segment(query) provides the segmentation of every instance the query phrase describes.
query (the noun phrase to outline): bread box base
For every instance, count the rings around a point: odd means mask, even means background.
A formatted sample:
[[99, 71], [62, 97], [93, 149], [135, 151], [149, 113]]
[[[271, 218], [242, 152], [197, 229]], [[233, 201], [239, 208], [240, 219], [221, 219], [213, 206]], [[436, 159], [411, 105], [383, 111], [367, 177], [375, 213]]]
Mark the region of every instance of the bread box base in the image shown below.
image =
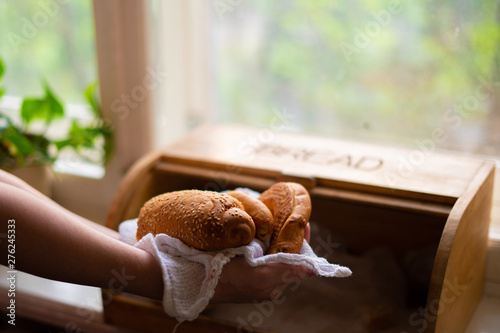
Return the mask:
[[[154, 195], [175, 190], [189, 189], [224, 190], [245, 186], [261, 192], [277, 181], [296, 181], [307, 187], [312, 198], [311, 245], [318, 255], [351, 268], [354, 276], [344, 279], [328, 279], [315, 277], [290, 286], [280, 300], [249, 304], [209, 306], [200, 318], [192, 322], [183, 322], [176, 332], [329, 332], [333, 330], [341, 332], [464, 332], [482, 294], [495, 164], [488, 161], [433, 150], [429, 143], [425, 149], [411, 150], [238, 127], [203, 127], [162, 151], [144, 157], [127, 174], [116, 196], [109, 214], [107, 226], [116, 230], [121, 221], [137, 217], [140, 206]], [[146, 332], [172, 331], [178, 322], [163, 313], [161, 304], [133, 296], [103, 291], [104, 315], [109, 323]]]

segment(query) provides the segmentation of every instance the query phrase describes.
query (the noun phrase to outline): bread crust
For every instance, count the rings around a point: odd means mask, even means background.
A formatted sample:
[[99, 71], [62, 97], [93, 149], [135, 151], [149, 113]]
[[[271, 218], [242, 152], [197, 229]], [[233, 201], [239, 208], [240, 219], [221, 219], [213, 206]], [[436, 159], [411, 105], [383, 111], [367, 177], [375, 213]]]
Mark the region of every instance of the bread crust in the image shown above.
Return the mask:
[[265, 240], [269, 238], [273, 231], [274, 225], [274, 221], [273, 216], [270, 210], [263, 202], [258, 199], [251, 196], [246, 193], [239, 191], [231, 191], [226, 193], [240, 201], [243, 205], [245, 210], [252, 218], [255, 224], [256, 232], [256, 237], [261, 240]]
[[150, 232], [154, 235], [164, 233], [172, 237], [177, 238], [196, 249], [209, 251], [241, 246], [249, 244], [255, 236], [255, 226], [251, 217], [244, 209], [242, 203], [235, 198], [228, 195], [212, 191], [190, 190], [184, 190], [162, 194], [151, 199], [141, 208], [138, 219], [138, 228], [136, 236], [138, 240]]
[[303, 186], [297, 183], [289, 182], [281, 182], [273, 185], [267, 190], [261, 194], [259, 198], [270, 210], [274, 218], [274, 228], [267, 254], [272, 254], [280, 252], [293, 253], [299, 253], [303, 243], [305, 228], [309, 220], [312, 208], [309, 193]]

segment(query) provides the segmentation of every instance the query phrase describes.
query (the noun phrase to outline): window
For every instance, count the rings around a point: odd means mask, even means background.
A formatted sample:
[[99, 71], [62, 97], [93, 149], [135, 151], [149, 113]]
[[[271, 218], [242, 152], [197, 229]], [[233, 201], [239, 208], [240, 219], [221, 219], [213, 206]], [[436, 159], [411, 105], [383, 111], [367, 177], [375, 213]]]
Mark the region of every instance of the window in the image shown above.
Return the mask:
[[188, 0], [151, 0], [149, 4], [151, 13], [152, 57], [152, 64], [157, 72], [161, 72], [166, 74], [152, 92], [155, 98], [155, 122], [153, 126], [155, 130], [155, 146], [159, 148], [185, 135], [188, 130], [202, 123], [212, 120], [210, 80], [210, 63], [209, 24], [209, 17], [212, 1]]
[[[352, 1], [260, 0], [237, 1], [233, 0], [151, 0], [153, 64], [169, 75], [155, 91], [155, 142], [157, 149], [180, 137], [197, 124], [205, 122], [232, 123], [269, 128], [278, 125], [282, 129], [316, 135], [401, 145], [431, 153], [437, 149], [447, 149], [485, 155], [500, 161], [500, 3], [496, 1], [447, 1], [359, 0]], [[494, 207], [492, 222], [494, 231], [498, 230], [499, 220]]]
[[328, 1], [279, 0], [225, 1], [213, 1], [211, 15], [214, 110], [217, 121], [266, 126], [277, 113], [286, 118], [284, 124], [292, 130], [322, 135], [402, 143], [406, 145], [420, 146], [424, 149], [444, 148], [500, 156], [500, 3], [496, 1], [389, 1], [380, 0]]
[[4, 85], [7, 89], [6, 94], [10, 96], [37, 96], [43, 94], [43, 79], [47, 81], [59, 97], [66, 103], [84, 103], [83, 91], [87, 85], [95, 81], [97, 77], [95, 49], [95, 36], [91, 1], [43, 0], [28, 0], [24, 1], [1, 1], [0, 6], [0, 29], [3, 33], [3, 37], [0, 41], [0, 55], [3, 59], [7, 67], [4, 79]]
[[[0, 54], [6, 66], [6, 71], [2, 84], [5, 88], [6, 96], [1, 100], [2, 112], [11, 113], [14, 118], [18, 115], [22, 98], [40, 98], [45, 95], [45, 86], [47, 83], [56, 97], [64, 104], [66, 118], [50, 126], [47, 135], [53, 138], [65, 136], [73, 119], [78, 119], [78, 123], [84, 126], [93, 120], [93, 115], [83, 93], [89, 85], [97, 81], [97, 70], [95, 48], [95, 33], [91, 1], [41, 0], [31, 0], [19, 2], [1, 2], [0, 23], [4, 38], [0, 39]], [[87, 163], [86, 159], [69, 149], [63, 149], [53, 168], [59, 171], [99, 178], [103, 176], [104, 169], [94, 163], [99, 163], [101, 152], [81, 148], [80, 151], [93, 163]], [[37, 126], [30, 126], [28, 130], [38, 133]]]

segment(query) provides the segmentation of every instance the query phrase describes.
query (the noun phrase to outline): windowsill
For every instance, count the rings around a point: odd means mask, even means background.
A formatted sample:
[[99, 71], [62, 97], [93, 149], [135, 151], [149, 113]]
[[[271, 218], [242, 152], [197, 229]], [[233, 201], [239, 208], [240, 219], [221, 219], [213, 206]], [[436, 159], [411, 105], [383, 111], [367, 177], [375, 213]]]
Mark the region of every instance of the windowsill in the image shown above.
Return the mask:
[[478, 306], [474, 315], [469, 324], [465, 333], [493, 333], [498, 332], [498, 327], [500, 327], [500, 318], [498, 315], [500, 312], [500, 298], [493, 296], [485, 294], [482, 299]]
[[500, 297], [500, 240], [498, 239], [490, 238], [489, 244], [485, 278], [484, 293], [491, 296]]
[[[90, 120], [92, 119], [92, 112], [89, 106], [81, 104], [69, 103], [65, 105], [65, 113], [67, 117], [74, 118]], [[6, 95], [1, 97], [0, 104], [0, 109], [6, 111], [10, 113], [16, 113], [21, 107], [22, 102], [23, 98], [15, 96]]]
[[86, 178], [95, 179], [102, 179], [105, 174], [105, 168], [102, 166], [97, 164], [87, 163], [79, 161], [77, 162], [73, 162], [69, 160], [57, 160], [53, 166], [53, 170], [58, 173], [68, 174]]
[[[128, 332], [128, 330], [117, 328], [104, 322], [101, 289], [97, 288], [54, 281], [41, 278], [21, 272], [16, 272], [16, 281], [15, 296], [11, 298], [1, 296], [0, 305], [5, 313], [11, 299], [15, 299], [15, 318], [27, 318], [42, 323], [59, 327], [68, 331], [75, 332], [80, 331], [101, 333]], [[1, 295], [7, 295], [9, 288], [7, 279], [1, 279], [0, 284], [0, 291]], [[6, 267], [0, 266], [1, 276], [8, 276]], [[7, 316], [7, 320], [12, 319]]]
[[[67, 174], [94, 179], [100, 179], [104, 177], [105, 172], [105, 168], [97, 164], [94, 164], [79, 160], [79, 157], [67, 156], [56, 161], [53, 166], [53, 171], [60, 173]], [[69, 103], [65, 105], [65, 116], [70, 119], [93, 120], [92, 111], [88, 105]], [[0, 101], [0, 110], [4, 111], [15, 119], [19, 115], [18, 113], [22, 103], [22, 98], [15, 96], [5, 95]]]

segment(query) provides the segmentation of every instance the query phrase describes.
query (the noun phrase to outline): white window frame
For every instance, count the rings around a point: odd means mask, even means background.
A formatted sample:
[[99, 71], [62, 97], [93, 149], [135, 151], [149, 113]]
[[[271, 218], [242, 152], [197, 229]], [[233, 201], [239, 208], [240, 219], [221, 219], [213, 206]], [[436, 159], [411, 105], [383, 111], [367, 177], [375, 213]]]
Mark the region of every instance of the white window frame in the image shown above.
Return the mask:
[[[154, 3], [161, 15], [161, 20], [155, 22], [151, 12], [152, 1], [146, 0], [94, 0], [99, 77], [102, 104], [104, 116], [114, 125], [116, 154], [122, 169], [126, 169], [144, 154], [154, 149], [158, 149], [182, 136], [191, 128], [202, 123], [210, 122], [211, 116], [210, 81], [208, 51], [208, 43], [203, 43], [206, 39], [209, 9], [209, 2], [196, 0], [161, 0]], [[169, 48], [153, 46], [152, 35], [153, 31], [161, 35], [161, 40]]]
[[[154, 148], [158, 149], [179, 138], [194, 127], [212, 120], [212, 105], [210, 85], [211, 79], [210, 73], [209, 46], [207, 42], [208, 35], [209, 1], [199, 0], [153, 0], [152, 2], [162, 19], [154, 23], [154, 31], [157, 35], [153, 50], [154, 66], [167, 73], [167, 78], [155, 92], [155, 133]], [[163, 48], [159, 43], [163, 43]]]
[[151, 110], [153, 105], [151, 92], [144, 87], [144, 81], [148, 74], [147, 70], [151, 67], [150, 54], [150, 33], [147, 26], [148, 14], [146, 0], [93, 0], [94, 10], [99, 82], [101, 97], [101, 105], [104, 117], [113, 127], [115, 142], [115, 156], [121, 169], [125, 170], [141, 156], [150, 150], [152, 145], [151, 126]]

